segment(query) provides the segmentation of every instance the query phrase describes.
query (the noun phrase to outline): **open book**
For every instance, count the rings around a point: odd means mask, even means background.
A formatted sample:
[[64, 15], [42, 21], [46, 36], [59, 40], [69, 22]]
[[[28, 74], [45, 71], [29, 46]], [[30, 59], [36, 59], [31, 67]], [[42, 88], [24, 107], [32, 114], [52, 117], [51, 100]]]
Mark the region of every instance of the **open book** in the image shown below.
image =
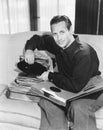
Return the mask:
[[34, 79], [32, 78], [28, 79], [30, 78], [17, 77], [15, 81], [16, 81], [12, 87], [9, 87], [11, 94], [13, 93], [17, 93], [26, 95], [27, 97], [27, 95], [36, 96], [36, 95], [47, 99], [57, 104], [64, 106], [66, 106], [67, 102], [78, 99], [79, 98], [95, 93], [101, 91], [103, 91], [103, 79], [99, 76], [97, 77], [95, 79], [95, 77], [89, 82], [88, 83], [80, 92], [76, 93], [74, 93], [60, 89], [53, 84], [53, 83], [45, 81], [42, 81], [38, 79], [34, 78]]

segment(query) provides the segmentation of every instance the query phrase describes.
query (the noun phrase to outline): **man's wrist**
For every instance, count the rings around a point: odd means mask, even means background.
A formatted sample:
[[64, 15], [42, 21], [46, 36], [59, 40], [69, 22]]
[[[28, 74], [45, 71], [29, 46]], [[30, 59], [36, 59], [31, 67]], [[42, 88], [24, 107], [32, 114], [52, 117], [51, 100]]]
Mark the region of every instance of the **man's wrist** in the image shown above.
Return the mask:
[[24, 52], [26, 53], [34, 53], [32, 52], [34, 51], [29, 49]]

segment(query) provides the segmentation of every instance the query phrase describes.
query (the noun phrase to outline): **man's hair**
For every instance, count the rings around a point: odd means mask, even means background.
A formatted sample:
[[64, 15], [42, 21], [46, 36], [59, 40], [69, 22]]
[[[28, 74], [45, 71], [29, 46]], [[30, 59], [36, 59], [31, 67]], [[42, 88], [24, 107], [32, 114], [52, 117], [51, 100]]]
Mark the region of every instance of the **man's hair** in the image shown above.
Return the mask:
[[64, 15], [56, 15], [58, 16], [54, 16], [51, 20], [50, 23], [50, 27], [53, 23], [54, 24], [64, 21], [66, 24], [68, 30], [70, 30], [70, 28], [72, 24], [71, 20], [66, 16]]

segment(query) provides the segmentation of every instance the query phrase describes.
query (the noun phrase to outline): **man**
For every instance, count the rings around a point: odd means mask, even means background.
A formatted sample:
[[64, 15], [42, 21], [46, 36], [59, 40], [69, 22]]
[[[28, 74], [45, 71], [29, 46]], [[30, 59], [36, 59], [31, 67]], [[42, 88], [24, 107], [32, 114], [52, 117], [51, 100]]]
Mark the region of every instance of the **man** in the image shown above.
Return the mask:
[[[76, 93], [82, 90], [89, 81], [91, 78], [96, 77], [96, 76], [101, 74], [99, 70], [98, 71], [99, 63], [99, 62], [96, 51], [89, 45], [80, 41], [78, 37], [78, 36], [72, 34], [72, 24], [69, 18], [68, 17], [63, 15], [61, 16], [54, 16], [50, 22], [50, 24], [52, 36], [48, 35], [41, 36], [35, 35], [30, 39], [27, 42], [25, 46], [25, 60], [28, 64], [32, 64], [35, 62], [35, 58], [34, 51], [37, 47], [38, 50], [46, 50], [54, 54], [55, 56], [58, 68], [58, 72], [53, 72], [47, 71], [41, 74], [41, 75], [37, 77], [40, 78], [44, 80], [48, 80], [52, 82], [58, 87], [63, 89], [69, 91]], [[93, 96], [90, 100], [90, 98], [81, 99], [71, 102], [71, 103], [67, 110], [66, 109], [47, 100], [41, 98], [39, 105], [41, 108], [41, 121], [40, 130], [68, 130], [68, 120], [73, 123], [70, 129], [75, 130], [97, 130], [96, 126], [94, 113], [90, 110], [90, 105], [94, 102], [97, 97]]]

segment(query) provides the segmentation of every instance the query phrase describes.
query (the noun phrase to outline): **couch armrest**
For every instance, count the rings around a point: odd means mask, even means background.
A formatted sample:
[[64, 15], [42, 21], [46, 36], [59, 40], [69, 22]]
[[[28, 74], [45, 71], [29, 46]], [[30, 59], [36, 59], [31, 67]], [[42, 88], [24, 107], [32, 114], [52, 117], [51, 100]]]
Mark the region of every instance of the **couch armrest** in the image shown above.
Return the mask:
[[0, 85], [0, 97], [5, 91], [6, 93], [6, 91], [8, 87], [7, 85], [1, 84]]

